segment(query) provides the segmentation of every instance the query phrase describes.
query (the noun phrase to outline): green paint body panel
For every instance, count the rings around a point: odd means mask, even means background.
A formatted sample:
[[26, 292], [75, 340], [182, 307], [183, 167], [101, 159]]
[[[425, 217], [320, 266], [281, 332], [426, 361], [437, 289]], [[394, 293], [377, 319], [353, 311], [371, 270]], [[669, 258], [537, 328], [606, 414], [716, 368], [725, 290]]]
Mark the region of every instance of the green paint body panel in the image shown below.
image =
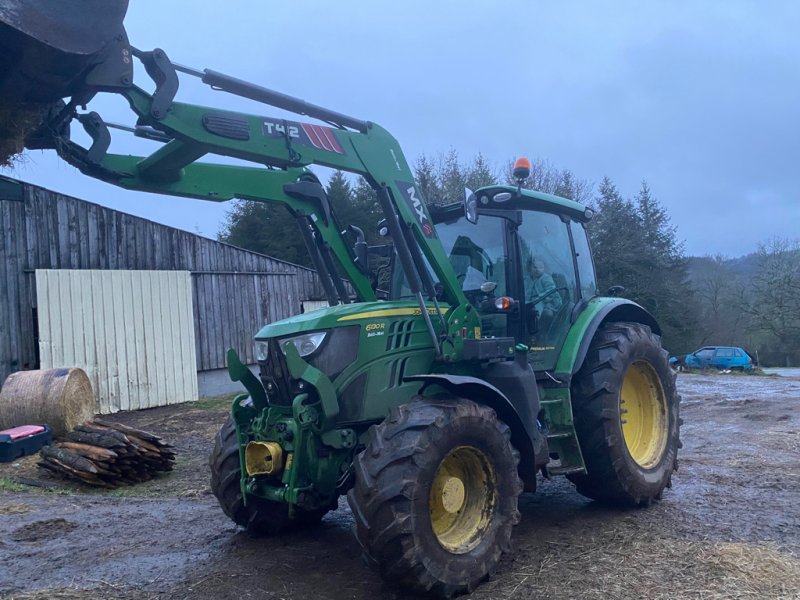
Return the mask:
[[637, 306], [631, 301], [619, 298], [598, 296], [591, 299], [580, 313], [571, 327], [559, 354], [555, 371], [557, 376], [570, 377], [580, 366], [577, 362], [581, 344], [586, 340], [587, 336], [593, 334], [592, 327], [600, 324], [596, 321], [602, 313], [608, 313], [613, 308], [625, 306]]
[[[323, 506], [331, 501], [325, 490], [333, 493], [347, 470], [356, 448], [366, 443], [369, 426], [383, 419], [391, 407], [408, 402], [420, 388], [419, 382], [403, 383], [403, 376], [438, 372], [459, 375], [479, 376], [480, 367], [471, 361], [447, 362], [437, 361], [418, 307], [413, 302], [379, 301], [324, 308], [267, 325], [255, 337], [259, 340], [289, 337], [303, 333], [356, 325], [360, 328], [356, 359], [331, 381], [299, 357], [293, 344], [287, 345], [287, 358], [292, 376], [305, 381], [319, 392], [319, 402], [305, 406], [295, 398], [292, 408], [270, 407], [253, 416], [253, 411], [233, 411], [244, 440], [278, 441], [293, 457], [290, 472], [284, 472], [281, 482], [243, 478], [243, 486], [248, 494], [294, 503], [300, 498], [305, 508]], [[598, 324], [598, 317], [612, 307], [630, 302], [622, 299], [597, 297], [589, 301], [577, 316], [560, 351], [555, 375], [540, 377], [539, 392], [543, 414], [542, 425], [550, 453], [558, 456], [558, 461], [547, 469], [551, 475], [585, 473], [585, 468], [573, 421], [570, 385], [582, 343]], [[366, 378], [357, 412], [342, 402], [349, 386], [361, 378]], [[294, 439], [289, 444], [277, 429], [294, 432]]]

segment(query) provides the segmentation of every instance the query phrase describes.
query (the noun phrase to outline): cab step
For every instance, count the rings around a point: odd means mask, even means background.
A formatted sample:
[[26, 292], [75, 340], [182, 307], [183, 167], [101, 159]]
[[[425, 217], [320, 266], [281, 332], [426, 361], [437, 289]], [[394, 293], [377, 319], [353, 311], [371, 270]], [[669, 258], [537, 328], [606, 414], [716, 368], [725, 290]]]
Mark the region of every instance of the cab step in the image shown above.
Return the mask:
[[550, 461], [545, 467], [545, 471], [548, 476], [573, 474], [586, 472], [576, 433], [574, 429], [569, 386], [561, 387], [547, 387], [539, 390], [542, 394], [541, 405], [545, 416], [544, 420], [545, 428], [544, 434], [547, 442]]

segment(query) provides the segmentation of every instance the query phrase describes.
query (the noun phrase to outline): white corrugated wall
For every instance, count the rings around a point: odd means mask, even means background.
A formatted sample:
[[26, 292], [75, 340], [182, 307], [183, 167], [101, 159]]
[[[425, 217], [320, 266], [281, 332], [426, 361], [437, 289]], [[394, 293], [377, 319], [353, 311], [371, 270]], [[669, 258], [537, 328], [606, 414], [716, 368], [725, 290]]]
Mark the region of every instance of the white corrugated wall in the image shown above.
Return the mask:
[[303, 300], [302, 302], [304, 313], [308, 313], [314, 311], [324, 308], [327, 308], [330, 304], [326, 301], [310, 300]]
[[98, 412], [105, 414], [125, 410], [133, 410], [196, 400], [198, 396], [191, 282], [189, 271], [55, 270], [36, 270], [36, 280], [40, 357], [41, 368], [79, 367], [85, 370], [93, 384]]

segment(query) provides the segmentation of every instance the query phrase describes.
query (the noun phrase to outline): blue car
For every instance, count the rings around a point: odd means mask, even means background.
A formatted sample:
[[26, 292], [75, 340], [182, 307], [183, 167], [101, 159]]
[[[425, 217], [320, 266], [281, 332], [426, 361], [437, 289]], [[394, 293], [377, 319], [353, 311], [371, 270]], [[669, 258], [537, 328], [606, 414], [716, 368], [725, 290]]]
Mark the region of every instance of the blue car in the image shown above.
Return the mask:
[[683, 366], [696, 369], [711, 368], [722, 370], [749, 370], [753, 368], [753, 361], [749, 354], [743, 349], [739, 347], [719, 346], [707, 346], [687, 355], [683, 359]]

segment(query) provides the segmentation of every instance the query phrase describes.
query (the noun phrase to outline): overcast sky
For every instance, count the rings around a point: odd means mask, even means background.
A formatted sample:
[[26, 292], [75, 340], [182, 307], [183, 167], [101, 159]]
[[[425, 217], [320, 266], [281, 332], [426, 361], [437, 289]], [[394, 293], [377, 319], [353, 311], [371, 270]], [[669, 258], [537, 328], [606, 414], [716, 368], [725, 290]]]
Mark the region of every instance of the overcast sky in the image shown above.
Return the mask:
[[[679, 2], [406, 1], [402, 2], [238, 1], [217, 2], [132, 0], [125, 23], [132, 44], [142, 49], [163, 48], [174, 62], [224, 72], [384, 126], [398, 139], [411, 163], [422, 153], [436, 155], [454, 148], [466, 160], [480, 152], [497, 167], [519, 155], [544, 159], [595, 183], [607, 174], [625, 196], [633, 196], [644, 178], [669, 213], [688, 254], [738, 256], [755, 250], [759, 242], [775, 237], [800, 238], [800, 28], [800, 2]], [[228, 206], [128, 192], [84, 176], [49, 152], [29, 152], [23, 164], [4, 174], [173, 226], [216, 237]], [[179, 100], [268, 115], [282, 113], [209, 89], [183, 76]], [[92, 104], [106, 120], [133, 124], [133, 116], [118, 99], [110, 98]], [[116, 131], [114, 151], [135, 152], [138, 146], [117, 139], [128, 135]]]

